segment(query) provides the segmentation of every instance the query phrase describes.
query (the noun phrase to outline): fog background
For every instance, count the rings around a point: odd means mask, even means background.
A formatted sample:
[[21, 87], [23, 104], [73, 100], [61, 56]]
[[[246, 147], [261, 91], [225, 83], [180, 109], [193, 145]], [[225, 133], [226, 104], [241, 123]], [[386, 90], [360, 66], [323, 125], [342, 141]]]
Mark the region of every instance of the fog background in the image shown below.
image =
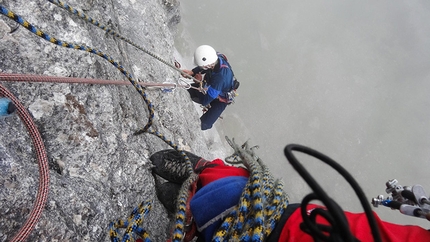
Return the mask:
[[[420, 184], [429, 192], [430, 128], [429, 66], [430, 62], [430, 2], [426, 1], [286, 1], [205, 1], [189, 0], [181, 2], [181, 17], [180, 32], [176, 41], [178, 51], [183, 57], [184, 66], [193, 67], [192, 56], [195, 48], [202, 44], [210, 45], [227, 56], [236, 76], [241, 83], [236, 103], [227, 108], [215, 125], [221, 136], [234, 137], [239, 144], [249, 139], [250, 144], [261, 146], [257, 153], [269, 166], [275, 177], [282, 178], [292, 202], [299, 202], [310, 190], [307, 185], [287, 161], [283, 152], [285, 145], [293, 143], [304, 145], [322, 152], [339, 163], [352, 174], [365, 192], [368, 200], [380, 194], [385, 195], [385, 181], [396, 178], [402, 186]], [[354, 192], [343, 178], [326, 165], [309, 157], [296, 153], [302, 163], [329, 194], [346, 210], [357, 212], [363, 211]], [[407, 216], [385, 207], [373, 209], [382, 219], [401, 224], [415, 224], [430, 228], [428, 221]]]

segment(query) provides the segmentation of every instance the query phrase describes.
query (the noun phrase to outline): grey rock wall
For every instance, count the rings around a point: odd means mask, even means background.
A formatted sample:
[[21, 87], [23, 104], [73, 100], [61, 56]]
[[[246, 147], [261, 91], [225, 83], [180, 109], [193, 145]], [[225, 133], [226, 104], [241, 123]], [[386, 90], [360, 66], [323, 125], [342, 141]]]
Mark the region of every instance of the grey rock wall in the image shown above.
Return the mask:
[[[142, 98], [132, 86], [50, 83], [0, 82], [13, 93], [30, 112], [43, 139], [49, 159], [50, 187], [47, 204], [36, 227], [29, 236], [28, 241], [108, 241], [108, 222], [126, 218], [141, 201], [148, 200], [152, 201], [152, 209], [144, 223], [154, 241], [164, 241], [168, 235], [169, 219], [165, 210], [156, 197], [148, 158], [153, 152], [170, 147], [156, 136], [149, 134], [133, 135], [134, 131], [144, 127], [148, 119], [148, 110]], [[70, 43], [84, 44], [104, 52], [120, 63], [134, 76], [146, 82], [160, 82], [179, 79], [179, 73], [132, 46], [114, 37], [47, 1], [0, 0], [0, 4], [27, 20], [51, 36]], [[0, 71], [4, 73], [15, 73], [116, 80], [128, 80], [111, 64], [97, 55], [54, 45], [33, 34], [7, 17], [0, 15]], [[28, 133], [17, 114], [0, 120], [0, 241], [9, 241], [25, 221], [34, 203], [39, 182], [38, 168], [34, 148]], [[173, 62], [175, 25], [180, 21], [179, 2], [164, 0], [69, 0], [67, 4], [106, 24], [123, 36], [155, 53], [164, 60]], [[210, 154], [200, 129], [199, 116], [184, 89], [177, 89], [173, 92], [163, 93], [157, 89], [146, 92], [154, 107], [155, 115], [153, 128], [183, 148], [204, 156]]]

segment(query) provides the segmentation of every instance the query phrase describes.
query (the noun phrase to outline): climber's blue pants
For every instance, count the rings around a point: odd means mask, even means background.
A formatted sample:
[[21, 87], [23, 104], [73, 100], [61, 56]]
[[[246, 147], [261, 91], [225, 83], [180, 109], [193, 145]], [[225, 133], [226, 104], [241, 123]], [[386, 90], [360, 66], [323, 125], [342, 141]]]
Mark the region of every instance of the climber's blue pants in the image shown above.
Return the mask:
[[206, 130], [212, 128], [213, 125], [220, 116], [223, 111], [224, 111], [228, 104], [218, 101], [220, 100], [215, 100], [210, 103], [211, 107], [200, 117], [201, 123], [201, 128], [202, 130]]
[[[212, 128], [213, 125], [220, 116], [223, 111], [224, 111], [228, 104], [223, 102], [220, 102], [217, 98], [210, 103], [211, 107], [200, 117], [201, 123], [201, 130], [206, 130]], [[203, 94], [197, 90], [191, 88], [187, 90], [190, 94], [192, 100], [197, 103], [201, 104], [202, 96]]]

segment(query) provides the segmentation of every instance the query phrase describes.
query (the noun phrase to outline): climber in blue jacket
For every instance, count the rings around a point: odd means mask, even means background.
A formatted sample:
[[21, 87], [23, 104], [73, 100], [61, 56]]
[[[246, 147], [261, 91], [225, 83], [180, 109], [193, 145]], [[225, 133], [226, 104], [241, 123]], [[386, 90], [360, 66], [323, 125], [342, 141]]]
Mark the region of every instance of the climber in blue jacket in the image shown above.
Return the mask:
[[[201, 129], [204, 130], [210, 129], [228, 105], [234, 100], [231, 91], [237, 89], [238, 83], [229, 64], [225, 55], [216, 52], [215, 49], [207, 45], [201, 45], [195, 50], [194, 57], [194, 62], [198, 66], [191, 70], [184, 70], [182, 71], [200, 81], [192, 84], [193, 88], [188, 89], [192, 100], [207, 108], [207, 110], [201, 117]], [[198, 90], [200, 86], [202, 79], [204, 84], [202, 87], [204, 91]]]

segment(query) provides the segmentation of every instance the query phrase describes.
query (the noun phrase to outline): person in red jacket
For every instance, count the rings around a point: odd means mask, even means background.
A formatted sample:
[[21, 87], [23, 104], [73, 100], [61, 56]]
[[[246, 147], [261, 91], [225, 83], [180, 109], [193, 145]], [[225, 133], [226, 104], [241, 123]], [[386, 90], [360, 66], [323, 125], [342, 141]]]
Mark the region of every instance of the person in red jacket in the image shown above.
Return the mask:
[[[220, 159], [216, 159], [212, 161], [208, 161], [189, 152], [186, 152], [196, 173], [199, 173], [198, 190], [191, 199], [190, 206], [198, 231], [198, 241], [212, 241], [213, 236], [228, 213], [238, 203], [249, 177], [249, 171], [243, 168], [227, 165]], [[317, 241], [315, 236], [301, 226], [303, 222], [303, 217], [301, 213], [300, 204], [289, 204], [279, 220], [275, 228], [264, 241], [285, 241], [298, 242]], [[165, 150], [156, 153], [150, 157], [151, 160], [154, 165], [153, 169], [154, 173], [174, 183], [178, 182], [178, 187], [188, 176], [185, 172], [186, 169], [178, 169], [185, 166], [185, 162], [181, 155], [175, 150]], [[376, 213], [372, 212], [376, 220], [377, 227], [380, 233], [382, 241], [396, 241], [400, 242], [409, 241], [430, 241], [430, 232], [418, 226], [408, 225], [401, 225], [383, 221], [378, 217]], [[345, 211], [343, 213], [346, 218], [351, 234], [355, 237], [356, 241], [373, 241], [373, 235], [366, 216], [364, 213], [353, 213]], [[323, 211], [327, 208], [314, 204], [309, 204], [306, 208], [308, 216], [314, 210], [319, 210]], [[316, 216], [316, 223], [320, 225], [329, 225], [328, 221], [322, 216]], [[170, 198], [159, 198], [164, 205], [168, 199], [174, 200], [178, 193], [170, 192]]]

